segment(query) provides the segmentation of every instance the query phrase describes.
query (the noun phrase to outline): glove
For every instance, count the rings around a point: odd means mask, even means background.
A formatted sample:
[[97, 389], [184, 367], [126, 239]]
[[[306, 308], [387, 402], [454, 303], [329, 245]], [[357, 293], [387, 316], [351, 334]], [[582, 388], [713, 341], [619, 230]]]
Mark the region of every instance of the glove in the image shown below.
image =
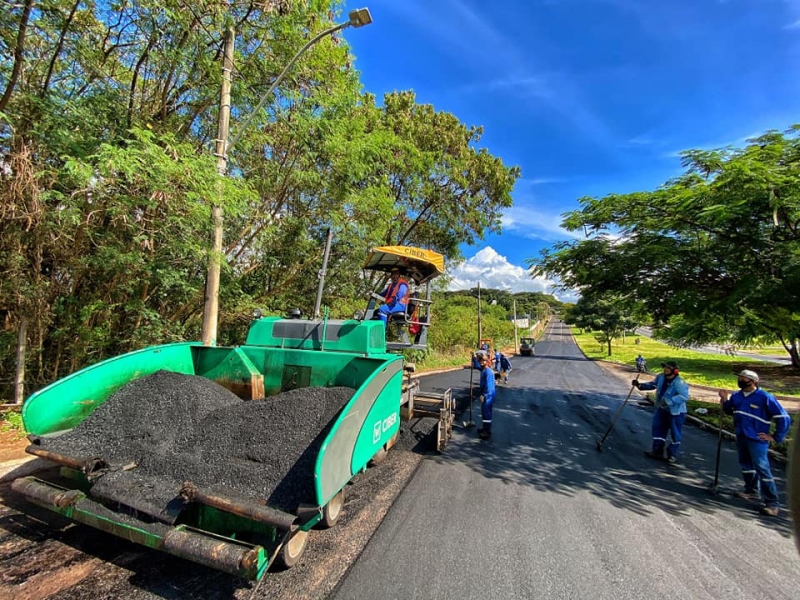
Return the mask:
[[484, 395], [480, 395], [479, 399], [481, 403], [485, 402], [485, 397]]
[[640, 383], [637, 379], [633, 379], [631, 383], [632, 386], [638, 389], [640, 387]]

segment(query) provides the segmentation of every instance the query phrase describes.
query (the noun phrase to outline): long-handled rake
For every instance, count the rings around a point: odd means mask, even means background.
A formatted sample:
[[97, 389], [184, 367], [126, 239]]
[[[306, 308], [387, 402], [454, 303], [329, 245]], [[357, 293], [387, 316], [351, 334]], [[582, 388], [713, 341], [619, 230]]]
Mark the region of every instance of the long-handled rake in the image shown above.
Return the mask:
[[714, 480], [712, 484], [707, 487], [707, 492], [712, 495], [719, 495], [719, 490], [718, 484], [719, 482], [719, 475], [721, 451], [722, 441], [723, 437], [722, 432], [722, 416], [723, 412], [720, 408], [718, 427], [718, 441], [716, 455], [716, 459]]
[[[632, 384], [630, 389], [624, 401], [615, 414], [607, 430], [601, 439], [596, 441], [596, 449], [598, 452], [602, 452], [602, 447], [605, 441], [613, 429], [623, 410], [629, 401], [635, 386]], [[635, 380], [638, 381], [639, 375], [638, 373]]]

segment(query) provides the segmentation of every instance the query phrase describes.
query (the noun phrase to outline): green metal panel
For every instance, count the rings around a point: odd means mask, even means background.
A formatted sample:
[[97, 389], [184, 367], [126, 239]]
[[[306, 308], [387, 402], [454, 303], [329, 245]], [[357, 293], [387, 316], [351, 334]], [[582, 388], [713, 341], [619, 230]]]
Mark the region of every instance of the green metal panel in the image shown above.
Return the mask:
[[[317, 459], [314, 476], [318, 504], [323, 507], [354, 476], [396, 431], [396, 427], [381, 433], [380, 437], [372, 438], [376, 423], [381, 424], [393, 414], [397, 415], [397, 426], [399, 426], [399, 406], [401, 394], [402, 368], [402, 356], [384, 354], [383, 358], [361, 358], [352, 361], [347, 370], [342, 372], [337, 385], [350, 385], [357, 387], [357, 391], [343, 410], [321, 448]], [[353, 378], [365, 377], [359, 386]]]
[[339, 320], [315, 321], [295, 319], [283, 319], [275, 317], [266, 317], [253, 322], [250, 328], [246, 342], [246, 346], [259, 346], [313, 350], [324, 350], [362, 354], [386, 354], [384, 326], [381, 320], [366, 321], [350, 320]]
[[[375, 390], [380, 389], [365, 420], [356, 442], [352, 458], [351, 471], [354, 474], [367, 465], [368, 461], [384, 446], [399, 429], [400, 425], [400, 402], [402, 391], [402, 359], [397, 364], [393, 364], [373, 379], [372, 384]], [[365, 390], [366, 394], [371, 394], [371, 390]]]
[[[315, 351], [254, 346], [243, 346], [239, 349], [264, 376], [264, 388], [267, 396], [298, 387], [328, 387], [336, 385], [345, 385], [356, 388], [364, 381], [366, 375], [354, 376], [357, 385], [345, 383], [342, 374], [350, 371], [350, 365], [359, 358], [350, 353], [330, 351]], [[199, 364], [198, 374], [206, 375]]]
[[209, 347], [199, 347], [195, 352], [196, 369], [195, 374], [200, 375], [221, 383], [227, 380], [232, 381], [249, 382], [252, 375], [259, 373], [257, 368], [240, 348], [220, 347]]
[[109, 359], [90, 366], [53, 383], [30, 396], [23, 405], [22, 414], [26, 431], [36, 435], [41, 435], [71, 429], [81, 422], [120, 387], [138, 378], [163, 370], [186, 374], [195, 374], [192, 348], [200, 345], [197, 341], [151, 347]]

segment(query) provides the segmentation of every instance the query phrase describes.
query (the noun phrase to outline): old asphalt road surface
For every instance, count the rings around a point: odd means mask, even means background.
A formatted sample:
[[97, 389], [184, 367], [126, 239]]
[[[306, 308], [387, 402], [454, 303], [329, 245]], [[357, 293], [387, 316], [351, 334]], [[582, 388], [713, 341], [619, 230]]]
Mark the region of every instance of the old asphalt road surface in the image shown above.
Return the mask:
[[[723, 445], [720, 496], [708, 496], [706, 489], [713, 480], [717, 436], [687, 425], [680, 467], [653, 462], [642, 455], [649, 444], [651, 410], [632, 402], [626, 408], [600, 454], [595, 446], [629, 389], [582, 356], [565, 326], [556, 320], [536, 347], [536, 357], [514, 358], [511, 382], [498, 390], [492, 442], [478, 440], [475, 429], [459, 430], [444, 455], [425, 459], [333, 596], [337, 599], [525, 599], [534, 598], [583, 599], [798, 599], [800, 559], [791, 537], [789, 516], [785, 513], [774, 519], [758, 516], [755, 506], [731, 496], [739, 485], [736, 456], [731, 442]], [[466, 388], [469, 370], [426, 378], [427, 387]], [[776, 468], [779, 486], [785, 500], [784, 471]]]

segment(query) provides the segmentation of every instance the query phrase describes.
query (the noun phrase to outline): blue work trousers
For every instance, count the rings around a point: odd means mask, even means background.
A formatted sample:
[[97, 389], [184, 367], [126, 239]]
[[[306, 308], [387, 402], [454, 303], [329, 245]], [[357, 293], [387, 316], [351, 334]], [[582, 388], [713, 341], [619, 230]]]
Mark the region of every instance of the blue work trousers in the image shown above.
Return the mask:
[[495, 398], [494, 394], [486, 396], [481, 408], [483, 428], [486, 432], [491, 432], [493, 403]]
[[406, 309], [405, 305], [397, 305], [391, 308], [387, 303], [378, 308], [377, 312], [377, 316], [387, 325], [389, 314], [398, 313], [403, 313]]
[[746, 490], [750, 493], [760, 492], [765, 505], [769, 507], [779, 507], [779, 502], [777, 488], [771, 470], [768, 455], [769, 444], [764, 441], [756, 441], [737, 434], [737, 445], [739, 461]]
[[677, 457], [680, 447], [682, 436], [682, 430], [686, 417], [686, 413], [682, 413], [678, 415], [672, 415], [668, 409], [662, 408], [658, 408], [653, 416], [652, 425], [652, 452], [658, 454], [662, 454], [667, 441], [667, 433], [671, 438], [671, 442], [667, 447], [667, 456]]

